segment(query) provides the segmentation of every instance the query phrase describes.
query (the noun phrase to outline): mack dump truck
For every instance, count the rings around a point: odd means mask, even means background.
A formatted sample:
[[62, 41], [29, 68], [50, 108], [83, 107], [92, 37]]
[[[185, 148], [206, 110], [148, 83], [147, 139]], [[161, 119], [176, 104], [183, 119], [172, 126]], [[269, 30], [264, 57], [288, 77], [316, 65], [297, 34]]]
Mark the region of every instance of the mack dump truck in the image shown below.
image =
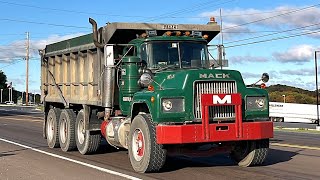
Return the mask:
[[[220, 27], [213, 19], [206, 25], [192, 24], [160, 24], [138, 23], [109, 23], [105, 26], [98, 29], [95, 21], [90, 17], [93, 33], [47, 45], [44, 49], [39, 51], [41, 56], [41, 91], [45, 117], [43, 127], [43, 134], [50, 148], [60, 147], [64, 151], [78, 150], [82, 154], [91, 154], [97, 151], [101, 143], [107, 143], [107, 148], [123, 148], [128, 149], [128, 155], [132, 166], [135, 171], [143, 173], [159, 171], [164, 165], [168, 155], [209, 156], [217, 152], [227, 152], [241, 166], [252, 166], [262, 164], [266, 157], [269, 147], [269, 138], [273, 138], [273, 125], [269, 118], [268, 94], [263, 88], [246, 87], [240, 73], [234, 70], [230, 70], [212, 65], [209, 57], [208, 44], [220, 31]], [[269, 79], [265, 75], [261, 80], [265, 81]]]

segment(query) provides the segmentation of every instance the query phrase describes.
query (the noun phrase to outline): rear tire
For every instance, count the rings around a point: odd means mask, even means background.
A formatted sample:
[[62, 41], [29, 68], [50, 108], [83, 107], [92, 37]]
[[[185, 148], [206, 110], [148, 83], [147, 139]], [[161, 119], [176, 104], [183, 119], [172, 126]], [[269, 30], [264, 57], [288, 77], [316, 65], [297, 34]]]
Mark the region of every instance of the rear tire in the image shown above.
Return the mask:
[[162, 168], [165, 163], [167, 151], [165, 150], [161, 144], [157, 144], [156, 139], [156, 132], [155, 127], [152, 121], [150, 114], [138, 114], [133, 120], [130, 131], [129, 136], [128, 148], [129, 152], [129, 158], [132, 166], [135, 171], [141, 173], [158, 171]]
[[239, 166], [246, 167], [258, 165], [261, 165], [265, 160], [267, 156], [269, 148], [269, 139], [261, 139], [263, 140], [247, 141], [242, 141], [237, 143], [231, 153], [231, 158], [235, 160], [238, 164]]
[[61, 113], [59, 123], [59, 138], [60, 148], [65, 152], [73, 150], [76, 148], [75, 135], [75, 114], [72, 109], [63, 109]]
[[61, 110], [58, 108], [53, 108], [55, 109], [50, 109], [48, 113], [45, 125], [45, 130], [47, 142], [49, 148], [55, 148], [59, 147], [59, 133], [58, 129], [60, 114], [61, 114]]
[[100, 131], [95, 132], [85, 131], [84, 126], [84, 113], [82, 109], [78, 114], [76, 120], [75, 129], [76, 127], [75, 135], [76, 143], [78, 150], [81, 154], [90, 154], [96, 152], [99, 147], [101, 140], [101, 136]]

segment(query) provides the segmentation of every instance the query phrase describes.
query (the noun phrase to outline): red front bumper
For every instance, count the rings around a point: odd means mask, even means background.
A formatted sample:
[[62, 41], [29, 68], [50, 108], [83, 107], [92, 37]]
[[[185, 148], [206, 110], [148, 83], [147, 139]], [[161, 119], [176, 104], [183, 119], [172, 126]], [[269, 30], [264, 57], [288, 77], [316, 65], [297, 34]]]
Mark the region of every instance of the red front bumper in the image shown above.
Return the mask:
[[[157, 144], [181, 144], [190, 143], [213, 142], [233, 141], [248, 140], [252, 140], [272, 138], [273, 136], [273, 123], [269, 121], [257, 122], [242, 122], [242, 115], [241, 108], [242, 100], [240, 94], [231, 94], [228, 96], [232, 101], [221, 104], [224, 101], [214, 101], [212, 97], [216, 95], [210, 94], [204, 94], [201, 96], [202, 112], [202, 118], [203, 116], [202, 124], [178, 125], [160, 125], [156, 126]], [[235, 105], [235, 110], [236, 118], [234, 123], [221, 123], [209, 124], [209, 106], [217, 106], [220, 105]], [[223, 95], [219, 94], [221, 100], [228, 95]]]
[[[273, 123], [269, 121], [267, 122], [253, 122], [243, 123], [242, 130], [239, 136], [237, 136], [235, 124], [209, 124], [209, 135], [207, 138], [203, 138], [203, 132], [201, 124], [191, 125], [161, 125], [156, 127], [157, 139], [157, 144], [180, 144], [189, 143], [212, 142], [232, 141], [247, 140], [252, 140], [272, 138], [273, 136]], [[228, 127], [228, 130], [219, 130], [221, 129], [226, 128], [224, 127]]]

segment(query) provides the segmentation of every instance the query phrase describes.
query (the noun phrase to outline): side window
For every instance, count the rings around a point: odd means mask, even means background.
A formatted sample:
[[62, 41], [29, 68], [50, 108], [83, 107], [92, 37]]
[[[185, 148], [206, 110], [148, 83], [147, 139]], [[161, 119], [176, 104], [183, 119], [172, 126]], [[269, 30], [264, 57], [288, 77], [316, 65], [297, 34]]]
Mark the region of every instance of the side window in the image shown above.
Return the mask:
[[140, 57], [143, 62], [148, 62], [147, 49], [147, 45], [146, 44], [142, 44], [141, 47], [141, 51], [140, 56], [142, 57]]

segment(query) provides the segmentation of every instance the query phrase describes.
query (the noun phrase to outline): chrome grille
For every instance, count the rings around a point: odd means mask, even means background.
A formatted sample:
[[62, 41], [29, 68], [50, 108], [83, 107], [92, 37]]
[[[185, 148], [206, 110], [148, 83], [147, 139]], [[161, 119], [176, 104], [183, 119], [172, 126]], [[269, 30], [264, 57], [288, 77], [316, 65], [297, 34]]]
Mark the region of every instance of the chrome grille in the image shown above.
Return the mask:
[[[194, 96], [194, 114], [196, 119], [202, 119], [201, 99], [201, 95], [204, 94], [226, 94], [237, 93], [237, 89], [235, 81], [207, 81], [203, 82], [197, 82], [195, 83]], [[213, 120], [217, 118], [222, 119], [233, 119], [235, 116], [235, 111], [234, 106], [212, 106], [210, 107], [209, 108], [209, 116], [210, 120]]]

